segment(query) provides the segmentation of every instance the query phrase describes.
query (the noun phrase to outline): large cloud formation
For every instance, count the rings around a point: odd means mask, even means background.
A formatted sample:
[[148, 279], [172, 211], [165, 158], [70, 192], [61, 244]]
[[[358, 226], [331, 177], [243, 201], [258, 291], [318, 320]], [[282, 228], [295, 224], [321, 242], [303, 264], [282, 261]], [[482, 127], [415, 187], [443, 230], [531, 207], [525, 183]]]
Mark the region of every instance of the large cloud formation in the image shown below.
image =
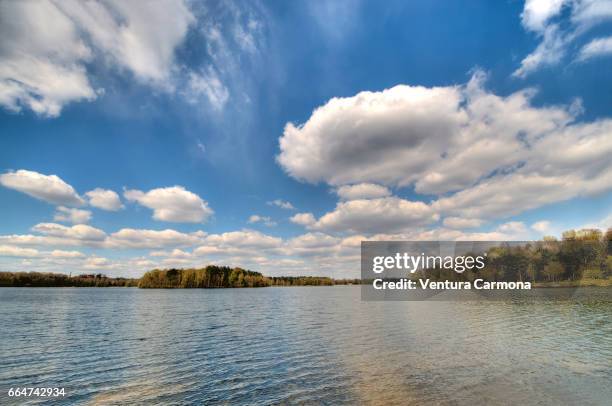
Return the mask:
[[[612, 153], [612, 120], [600, 120], [588, 123], [575, 122], [581, 110], [579, 101], [566, 106], [535, 107], [530, 102], [535, 90], [527, 89], [502, 97], [487, 91], [484, 86], [485, 74], [477, 71], [468, 83], [462, 86], [426, 87], [401, 85], [378, 92], [362, 92], [352, 97], [334, 98], [315, 110], [305, 123], [298, 125], [288, 123], [280, 140], [280, 153], [276, 159], [287, 173], [297, 179], [313, 183], [322, 182], [335, 186], [349, 185], [370, 182], [395, 187], [413, 187], [419, 194], [440, 196], [429, 205], [439, 214], [479, 218], [505, 217], [532, 208], [582, 195], [596, 194], [612, 188], [612, 162], [608, 158]], [[337, 209], [319, 220], [319, 225], [340, 217]], [[374, 209], [376, 205], [364, 205], [364, 209]], [[376, 213], [369, 210], [372, 218]]]

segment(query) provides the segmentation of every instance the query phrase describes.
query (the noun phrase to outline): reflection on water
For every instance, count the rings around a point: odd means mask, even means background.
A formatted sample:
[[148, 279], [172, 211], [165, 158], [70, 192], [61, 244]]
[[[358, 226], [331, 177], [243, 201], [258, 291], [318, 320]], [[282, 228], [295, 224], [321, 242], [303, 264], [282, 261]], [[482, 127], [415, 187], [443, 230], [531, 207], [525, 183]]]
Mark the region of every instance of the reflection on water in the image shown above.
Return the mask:
[[19, 288], [0, 288], [0, 404], [24, 404], [24, 398], [10, 400], [6, 395], [9, 387], [36, 386], [66, 387], [64, 404], [103, 405], [149, 404], [273, 404], [302, 403], [357, 404], [563, 404], [604, 405], [612, 398], [612, 306], [605, 289], [585, 288], [570, 300], [549, 298], [536, 302], [361, 302], [359, 287], [299, 287], [285, 288], [206, 290], [178, 290]]

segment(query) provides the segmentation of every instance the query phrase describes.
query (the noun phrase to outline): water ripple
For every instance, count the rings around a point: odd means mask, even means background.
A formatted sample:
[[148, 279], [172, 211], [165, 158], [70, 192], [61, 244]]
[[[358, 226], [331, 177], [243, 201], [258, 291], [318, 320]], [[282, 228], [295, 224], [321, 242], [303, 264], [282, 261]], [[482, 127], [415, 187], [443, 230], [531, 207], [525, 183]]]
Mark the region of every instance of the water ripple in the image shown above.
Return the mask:
[[54, 400], [52, 404], [106, 405], [267, 404], [414, 404], [433, 403], [443, 405], [525, 404], [605, 404], [612, 396], [612, 304], [605, 300], [551, 300], [535, 303], [473, 302], [361, 302], [358, 286], [214, 290], [60, 289], [0, 289], [0, 326], [0, 404], [46, 404], [44, 399], [6, 398], [8, 387], [39, 386], [65, 387], [68, 397]]

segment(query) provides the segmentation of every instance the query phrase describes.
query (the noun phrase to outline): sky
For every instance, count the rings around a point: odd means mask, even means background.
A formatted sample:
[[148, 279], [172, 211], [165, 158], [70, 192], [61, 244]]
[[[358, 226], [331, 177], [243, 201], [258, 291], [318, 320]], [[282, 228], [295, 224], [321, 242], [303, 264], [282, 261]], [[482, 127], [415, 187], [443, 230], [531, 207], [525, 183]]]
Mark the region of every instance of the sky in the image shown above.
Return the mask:
[[306, 2], [160, 1], [141, 3], [113, 1], [0, 1], [0, 271], [88, 273], [138, 277], [148, 269], [216, 264], [245, 267], [269, 275], [314, 275], [358, 277], [361, 240], [531, 240], [579, 227], [612, 227], [612, 0], [545, 0], [381, 2], [348, 0]]

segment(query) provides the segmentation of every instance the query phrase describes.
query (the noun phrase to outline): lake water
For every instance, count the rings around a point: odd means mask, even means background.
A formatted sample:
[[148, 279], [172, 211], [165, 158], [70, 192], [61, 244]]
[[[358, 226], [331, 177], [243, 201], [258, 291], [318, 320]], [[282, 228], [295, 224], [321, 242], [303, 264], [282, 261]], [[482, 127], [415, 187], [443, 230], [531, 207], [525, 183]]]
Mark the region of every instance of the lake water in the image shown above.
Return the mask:
[[612, 398], [612, 305], [603, 289], [585, 288], [581, 299], [548, 299], [535, 303], [481, 302], [362, 302], [358, 286], [203, 290], [141, 290], [134, 288], [0, 288], [0, 404], [34, 404], [42, 400], [6, 397], [9, 387], [65, 387], [66, 398], [53, 400], [53, 404], [113, 405], [140, 404], [351, 404], [440, 404], [459, 405], [518, 404], [558, 405], [562, 404], [609, 405]]

